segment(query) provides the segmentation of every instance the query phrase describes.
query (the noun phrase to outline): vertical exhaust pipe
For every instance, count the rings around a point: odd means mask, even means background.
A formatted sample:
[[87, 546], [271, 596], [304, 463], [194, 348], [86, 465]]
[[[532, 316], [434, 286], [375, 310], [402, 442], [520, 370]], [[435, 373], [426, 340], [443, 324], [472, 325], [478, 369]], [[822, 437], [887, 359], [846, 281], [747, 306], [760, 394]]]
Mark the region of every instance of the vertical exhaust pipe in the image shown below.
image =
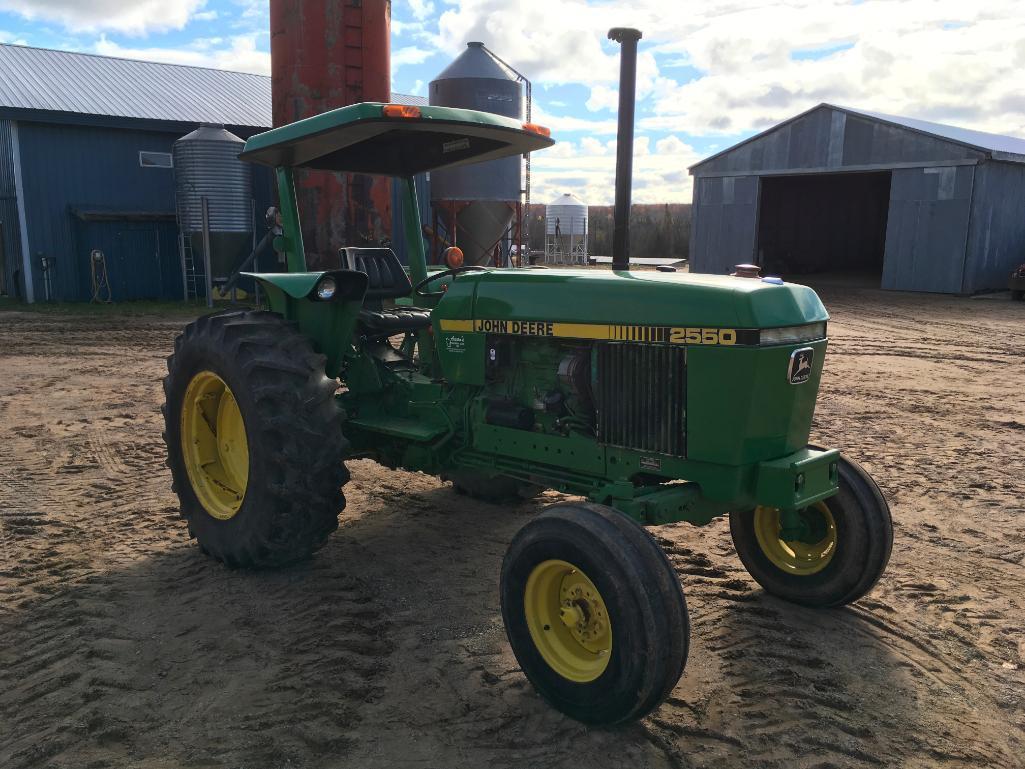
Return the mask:
[[613, 244], [612, 250], [613, 270], [629, 270], [629, 221], [631, 202], [632, 170], [632, 160], [634, 136], [637, 42], [643, 36], [639, 30], [631, 28], [613, 28], [608, 31], [608, 38], [621, 44], [621, 56], [619, 96]]

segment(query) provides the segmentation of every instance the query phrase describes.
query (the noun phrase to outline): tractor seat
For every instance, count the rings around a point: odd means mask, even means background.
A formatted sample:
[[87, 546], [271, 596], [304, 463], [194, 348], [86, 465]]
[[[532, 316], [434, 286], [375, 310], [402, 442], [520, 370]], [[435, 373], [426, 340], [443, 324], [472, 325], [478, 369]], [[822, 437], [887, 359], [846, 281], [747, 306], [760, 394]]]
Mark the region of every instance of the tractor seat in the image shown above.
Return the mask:
[[368, 277], [368, 285], [359, 319], [361, 325], [365, 330], [378, 333], [382, 335], [421, 330], [431, 325], [431, 310], [406, 306], [383, 307], [383, 300], [410, 296], [412, 284], [394, 252], [389, 248], [344, 247], [338, 250], [342, 268], [365, 273]]
[[407, 331], [418, 331], [431, 326], [431, 317], [430, 310], [412, 307], [401, 306], [386, 309], [374, 310], [362, 309], [358, 317], [359, 321], [367, 330], [394, 333], [399, 333]]

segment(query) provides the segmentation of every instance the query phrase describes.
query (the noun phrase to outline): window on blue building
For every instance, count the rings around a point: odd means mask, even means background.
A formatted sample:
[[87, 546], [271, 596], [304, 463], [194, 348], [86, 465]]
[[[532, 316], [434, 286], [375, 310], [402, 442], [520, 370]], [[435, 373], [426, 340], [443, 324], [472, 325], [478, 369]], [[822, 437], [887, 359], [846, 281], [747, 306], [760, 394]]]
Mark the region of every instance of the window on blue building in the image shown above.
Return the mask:
[[139, 151], [139, 163], [141, 167], [162, 168], [173, 168], [172, 156], [170, 153], [146, 151]]

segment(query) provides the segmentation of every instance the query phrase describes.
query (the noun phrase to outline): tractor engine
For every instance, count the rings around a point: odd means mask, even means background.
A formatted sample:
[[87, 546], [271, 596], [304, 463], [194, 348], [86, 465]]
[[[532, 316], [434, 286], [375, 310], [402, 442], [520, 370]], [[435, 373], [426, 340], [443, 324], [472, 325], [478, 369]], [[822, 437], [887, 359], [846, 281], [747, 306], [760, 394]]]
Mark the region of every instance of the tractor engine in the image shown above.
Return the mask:
[[573, 431], [587, 434], [608, 445], [680, 456], [685, 455], [686, 400], [685, 349], [660, 345], [631, 342], [561, 342], [543, 338], [488, 335], [486, 343], [485, 386], [485, 421], [492, 425], [566, 436]]

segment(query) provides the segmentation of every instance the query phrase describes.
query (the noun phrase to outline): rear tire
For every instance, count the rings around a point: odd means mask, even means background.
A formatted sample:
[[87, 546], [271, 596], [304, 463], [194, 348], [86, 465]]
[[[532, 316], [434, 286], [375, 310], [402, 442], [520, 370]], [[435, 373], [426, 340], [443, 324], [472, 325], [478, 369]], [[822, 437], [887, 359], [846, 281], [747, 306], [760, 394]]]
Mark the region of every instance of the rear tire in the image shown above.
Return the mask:
[[835, 524], [835, 547], [824, 566], [813, 573], [798, 574], [784, 569], [767, 552], [759, 537], [754, 510], [730, 514], [730, 530], [738, 555], [752, 577], [768, 592], [787, 601], [814, 607], [835, 607], [848, 604], [864, 596], [873, 588], [886, 568], [892, 550], [893, 532], [891, 513], [881, 491], [866, 471], [853, 461], [841, 455], [839, 466], [839, 492], [823, 502]]
[[[324, 356], [316, 353], [307, 338], [277, 314], [260, 311], [231, 311], [203, 317], [188, 325], [175, 342], [175, 352], [167, 359], [168, 373], [164, 385], [165, 440], [175, 493], [179, 496], [181, 513], [204, 552], [232, 567], [275, 567], [302, 560], [323, 545], [338, 525], [338, 513], [346, 506], [342, 487], [349, 477], [342, 460], [348, 445], [341, 432], [342, 415], [333, 398], [337, 383], [324, 375]], [[201, 435], [197, 415], [202, 399], [216, 397], [219, 386], [234, 399], [244, 427], [244, 438], [237, 443], [248, 448], [248, 462], [239, 474], [243, 497], [233, 511], [210, 503], [210, 490], [217, 484], [194, 480], [211, 462], [197, 461], [191, 446]], [[195, 382], [214, 382], [213, 389], [197, 399]], [[218, 438], [206, 448], [205, 455], [220, 451]], [[217, 408], [216, 433], [221, 431], [221, 408]]]
[[[502, 613], [509, 642], [523, 671], [537, 690], [553, 707], [584, 723], [607, 726], [637, 720], [656, 708], [675, 686], [686, 664], [689, 636], [687, 607], [678, 577], [660, 547], [640, 525], [608, 507], [591, 504], [559, 504], [551, 507], [518, 531], [504, 558], [501, 580]], [[566, 606], [566, 598], [580, 607]], [[583, 595], [576, 591], [576, 585], [583, 586]], [[565, 620], [568, 611], [578, 612]]]
[[1025, 291], [1019, 290], [1012, 290], [1011, 293], [1011, 297], [1013, 301], [1022, 301], [1023, 297], [1025, 297]]

